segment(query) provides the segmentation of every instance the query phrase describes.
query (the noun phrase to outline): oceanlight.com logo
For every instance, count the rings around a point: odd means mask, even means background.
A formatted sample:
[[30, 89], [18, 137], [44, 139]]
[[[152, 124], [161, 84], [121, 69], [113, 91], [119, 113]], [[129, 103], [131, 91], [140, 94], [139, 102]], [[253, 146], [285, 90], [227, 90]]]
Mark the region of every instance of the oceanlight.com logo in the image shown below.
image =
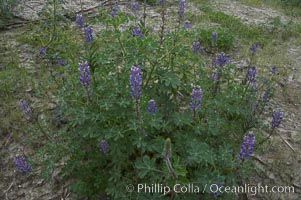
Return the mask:
[[194, 184], [176, 184], [172, 186], [165, 185], [161, 184], [149, 184], [143, 183], [145, 184], [138, 184], [135, 186], [131, 184], [127, 185], [126, 188], [127, 192], [148, 193], [156, 193], [166, 195], [172, 191], [176, 193], [184, 193], [182, 194], [188, 193], [193, 194], [204, 193], [206, 192], [215, 194], [232, 193], [248, 193], [254, 196], [255, 195], [261, 193], [294, 193], [295, 191], [294, 186], [269, 186], [255, 185], [245, 184], [242, 186], [223, 186], [219, 184], [206, 184], [202, 186]]
[[220, 186], [216, 184], [211, 184], [209, 190], [213, 193], [221, 193], [219, 194], [228, 193], [248, 193], [254, 196], [255, 195], [261, 193], [293, 193], [296, 191], [295, 190], [294, 186], [266, 186], [268, 185], [263, 186], [258, 184], [259, 185], [255, 185], [245, 184], [242, 186]]

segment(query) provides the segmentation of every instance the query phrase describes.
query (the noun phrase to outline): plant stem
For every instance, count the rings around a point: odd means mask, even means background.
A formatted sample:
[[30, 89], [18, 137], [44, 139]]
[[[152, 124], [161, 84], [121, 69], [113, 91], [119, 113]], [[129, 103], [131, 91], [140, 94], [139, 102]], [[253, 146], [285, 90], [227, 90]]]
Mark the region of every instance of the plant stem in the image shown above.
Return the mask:
[[170, 172], [173, 178], [176, 179], [177, 179], [177, 176], [173, 168], [169, 158], [166, 158], [164, 159], [169, 172]]
[[163, 43], [164, 39], [164, 35], [165, 23], [165, 7], [163, 2], [161, 9], [161, 17], [162, 21], [161, 28], [160, 37], [160, 41], [159, 46], [161, 47]]
[[82, 0], [80, 0], [80, 1], [81, 14], [83, 15], [83, 9]]
[[260, 146], [269, 139], [270, 139], [274, 131], [274, 129], [272, 129], [269, 135], [258, 144], [257, 147]]
[[140, 123], [141, 119], [140, 110], [139, 103], [139, 99], [135, 99], [135, 108], [136, 116]]
[[87, 95], [87, 103], [91, 101], [90, 93], [88, 87], [85, 87]]
[[144, 27], [146, 27], [146, 0], [144, 0], [144, 6], [143, 15], [143, 19]]
[[53, 3], [53, 35], [56, 31], [56, 8], [57, 0], [54, 0]]
[[36, 120], [38, 127], [44, 136], [48, 139], [50, 139], [50, 138], [46, 132], [42, 127], [40, 123], [38, 115], [36, 116]]

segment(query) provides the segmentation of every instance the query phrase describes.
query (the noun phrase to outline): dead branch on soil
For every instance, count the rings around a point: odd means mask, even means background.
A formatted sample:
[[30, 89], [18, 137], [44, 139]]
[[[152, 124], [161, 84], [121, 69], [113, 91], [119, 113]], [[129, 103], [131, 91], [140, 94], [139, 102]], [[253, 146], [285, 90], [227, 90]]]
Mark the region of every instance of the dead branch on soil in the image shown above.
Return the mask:
[[280, 137], [291, 150], [295, 153], [297, 153], [295, 149], [292, 147], [290, 143], [281, 136], [282, 135], [278, 133], [278, 134]]
[[13, 178], [13, 180], [11, 184], [10, 183], [9, 187], [2, 193], [5, 194], [6, 200], [8, 200], [8, 198], [7, 194], [14, 184], [15, 180], [15, 178]]

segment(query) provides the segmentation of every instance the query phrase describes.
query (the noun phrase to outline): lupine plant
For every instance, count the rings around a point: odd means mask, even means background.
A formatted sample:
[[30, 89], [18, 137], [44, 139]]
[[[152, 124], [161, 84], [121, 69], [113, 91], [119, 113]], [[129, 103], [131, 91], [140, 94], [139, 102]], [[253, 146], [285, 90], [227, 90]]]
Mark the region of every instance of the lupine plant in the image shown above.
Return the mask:
[[[184, 0], [178, 0], [178, 21], [174, 29], [166, 32], [164, 23], [165, 13], [165, 1], [158, 1], [162, 14], [161, 32], [154, 32], [138, 19], [139, 4], [134, 1], [130, 4], [133, 14], [124, 14], [115, 2], [110, 8], [99, 8], [100, 17], [92, 21], [88, 21], [80, 14], [73, 18], [78, 27], [67, 28], [58, 40], [51, 43], [51, 48], [45, 52], [46, 56], [56, 51], [57, 57], [66, 60], [66, 64], [57, 66], [59, 72], [63, 73], [65, 79], [50, 78], [49, 80], [55, 88], [56, 108], [48, 114], [50, 124], [60, 124], [46, 133], [51, 137], [41, 150], [37, 157], [44, 169], [54, 168], [56, 162], [65, 161], [61, 174], [66, 180], [72, 180], [71, 189], [80, 196], [87, 196], [95, 199], [100, 195], [105, 195], [112, 199], [169, 199], [180, 198], [195, 199], [196, 194], [178, 194], [171, 192], [166, 195], [147, 193], [127, 193], [126, 188], [127, 184], [145, 183], [149, 184], [160, 183], [171, 186], [177, 183], [195, 183], [201, 186], [210, 183], [221, 182], [226, 185], [236, 185], [242, 181], [238, 171], [245, 173], [250, 172], [253, 167], [252, 156], [256, 154], [257, 141], [262, 141], [263, 136], [257, 130], [263, 127], [261, 111], [266, 110], [272, 97], [274, 70], [261, 82], [262, 74], [255, 63], [245, 66], [246, 70], [237, 69], [232, 63], [228, 52], [219, 51], [219, 39], [224, 33], [220, 31], [209, 32], [209, 42], [204, 40], [188, 23], [183, 23], [185, 19], [185, 9], [188, 3]], [[282, 111], [275, 111], [272, 124], [269, 130], [276, 131], [284, 117]], [[22, 114], [29, 115], [31, 110], [23, 99], [20, 103]], [[103, 23], [106, 27], [97, 33], [93, 33], [95, 21]], [[255, 58], [259, 45], [253, 45], [250, 49], [250, 56]], [[224, 199], [234, 199], [232, 194], [213, 194]], [[213, 196], [207, 191], [199, 195], [205, 199]], [[67, 52], [61, 51], [61, 42], [66, 42]], [[135, 26], [126, 26], [130, 20], [135, 20]]]
[[25, 157], [20, 155], [18, 155], [14, 158], [14, 162], [17, 169], [21, 172], [23, 172], [21, 173], [27, 172], [32, 170], [32, 168], [28, 163]]

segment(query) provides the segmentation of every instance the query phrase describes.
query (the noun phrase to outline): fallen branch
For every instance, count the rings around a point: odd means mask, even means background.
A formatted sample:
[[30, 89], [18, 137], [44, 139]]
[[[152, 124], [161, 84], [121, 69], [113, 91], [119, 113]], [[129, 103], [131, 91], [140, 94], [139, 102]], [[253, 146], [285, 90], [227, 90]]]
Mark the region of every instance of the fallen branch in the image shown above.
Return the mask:
[[11, 184], [9, 186], [3, 193], [4, 195], [5, 193], [6, 199], [8, 199], [7, 194], [8, 192], [12, 187], [15, 181], [15, 178], [13, 178], [13, 180]]
[[[9, 29], [21, 27], [27, 24], [36, 23], [40, 22], [41, 21], [49, 19], [50, 18], [43, 18], [35, 20], [28, 20], [23, 18], [19, 16], [15, 16], [14, 14], [14, 18], [19, 19], [20, 19], [20, 21], [16, 21], [10, 22], [6, 24], [3, 24], [4, 29]], [[104, 1], [97, 5], [89, 8], [84, 9], [82, 12], [84, 13], [88, 13], [93, 10], [102, 6], [106, 6], [109, 5], [109, 0], [105, 1]], [[71, 13], [61, 14], [64, 16], [71, 19], [76, 17], [75, 16], [75, 15], [81, 13], [81, 11], [77, 11], [77, 12], [70, 14]], [[27, 7], [29, 6], [27, 5], [26, 5]]]
[[290, 145], [292, 144], [288, 144], [290, 143], [284, 139], [281, 135], [281, 134], [278, 133], [278, 134], [280, 137], [291, 150], [295, 153], [296, 153], [296, 150]]

